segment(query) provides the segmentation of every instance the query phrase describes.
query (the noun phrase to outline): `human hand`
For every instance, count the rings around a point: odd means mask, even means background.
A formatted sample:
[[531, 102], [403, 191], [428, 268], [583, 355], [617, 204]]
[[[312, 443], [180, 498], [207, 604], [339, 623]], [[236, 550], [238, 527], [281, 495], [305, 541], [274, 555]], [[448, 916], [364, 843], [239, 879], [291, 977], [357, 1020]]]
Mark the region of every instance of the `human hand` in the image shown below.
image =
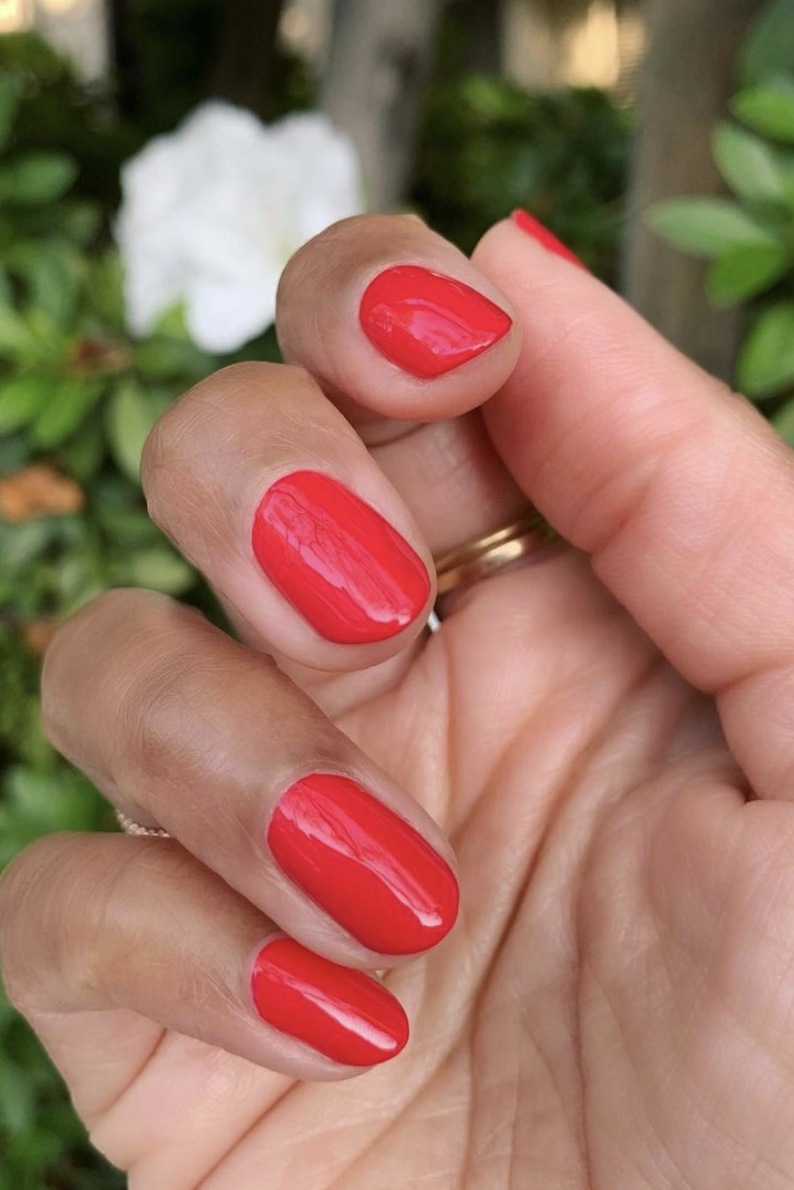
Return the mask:
[[[174, 839], [68, 834], [37, 841], [14, 861], [0, 883], [3, 961], [8, 989], [62, 1071], [96, 1146], [129, 1172], [132, 1190], [311, 1190], [409, 1187], [763, 1190], [794, 1185], [794, 811], [792, 800], [794, 469], [789, 452], [754, 411], [680, 356], [602, 285], [506, 221], [488, 233], [470, 262], [412, 218], [362, 218], [337, 225], [297, 254], [282, 281], [278, 330], [286, 359], [303, 367], [241, 366], [208, 379], [165, 416], [145, 451], [144, 480], [153, 516], [220, 593], [245, 644], [234, 643], [191, 611], [147, 592], [113, 592], [61, 630], [45, 664], [44, 710], [51, 737], [127, 815], [166, 828]], [[441, 630], [429, 640], [421, 631], [431, 601], [419, 561], [378, 526], [363, 548], [380, 542], [395, 582], [370, 593], [389, 623], [333, 601], [284, 563], [277, 579], [308, 620], [268, 581], [251, 549], [251, 523], [262, 495], [277, 478], [306, 469], [335, 477], [379, 511], [429, 567], [431, 557], [512, 520], [530, 499], [568, 540], [451, 598]], [[390, 266], [411, 263], [457, 278], [517, 317], [514, 325], [480, 305], [486, 350], [434, 378], [420, 378], [385, 357], [363, 333], [356, 313], [367, 282]], [[403, 828], [356, 864], [334, 880], [328, 849], [315, 850], [298, 873], [315, 898], [286, 878], [266, 840], [275, 801], [292, 782], [313, 772], [348, 774], [420, 831], [441, 859]], [[317, 1034], [318, 1013], [285, 1025], [260, 1020], [248, 990], [253, 957], [277, 929], [332, 962], [379, 971], [411, 1019], [409, 1046], [359, 1079], [348, 1077], [400, 1048], [402, 1019], [390, 995], [347, 983], [347, 1017]], [[258, 546], [273, 579], [280, 544], [265, 525]], [[462, 900], [454, 931], [454, 890], [446, 834], [456, 852]], [[262, 983], [261, 1009], [272, 1015], [277, 991]], [[321, 983], [339, 974], [314, 966]]]

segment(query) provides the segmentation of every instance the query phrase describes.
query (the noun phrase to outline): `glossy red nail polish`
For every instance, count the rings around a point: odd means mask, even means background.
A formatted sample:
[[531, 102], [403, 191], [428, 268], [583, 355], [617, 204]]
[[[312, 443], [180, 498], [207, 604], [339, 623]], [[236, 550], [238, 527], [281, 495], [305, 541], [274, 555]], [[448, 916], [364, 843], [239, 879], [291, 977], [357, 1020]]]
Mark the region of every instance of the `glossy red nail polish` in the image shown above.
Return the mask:
[[428, 572], [418, 555], [383, 517], [332, 477], [314, 471], [298, 471], [278, 479], [266, 492], [255, 514], [252, 538], [253, 551], [266, 576], [292, 605], [327, 640], [343, 644], [371, 643], [388, 639], [406, 628], [425, 607], [431, 588]]
[[362, 973], [334, 963], [308, 950], [290, 938], [279, 936], [265, 944], [255, 958], [251, 975], [251, 985], [254, 1003], [261, 1018], [275, 1028], [303, 1042], [340, 1064], [365, 1067], [383, 1062], [398, 1055], [408, 1041], [409, 1027], [403, 1007], [380, 983]]
[[420, 378], [435, 378], [471, 360], [498, 342], [510, 329], [513, 321], [506, 312], [475, 290], [461, 282], [421, 267], [405, 265], [390, 268], [379, 274], [366, 289], [360, 307], [361, 326], [370, 341], [382, 354], [405, 370]]
[[544, 248], [576, 265], [585, 271], [589, 271], [582, 261], [561, 241], [541, 223], [526, 211], [518, 209], [513, 212], [511, 217], [518, 227], [538, 241]]
[[276, 805], [267, 834], [268, 845], [280, 869], [300, 888], [363, 945], [379, 953], [390, 955], [418, 953], [438, 943], [450, 930], [457, 916], [459, 895], [457, 881], [448, 864], [408, 822], [347, 777], [318, 773], [300, 779], [283, 794]]

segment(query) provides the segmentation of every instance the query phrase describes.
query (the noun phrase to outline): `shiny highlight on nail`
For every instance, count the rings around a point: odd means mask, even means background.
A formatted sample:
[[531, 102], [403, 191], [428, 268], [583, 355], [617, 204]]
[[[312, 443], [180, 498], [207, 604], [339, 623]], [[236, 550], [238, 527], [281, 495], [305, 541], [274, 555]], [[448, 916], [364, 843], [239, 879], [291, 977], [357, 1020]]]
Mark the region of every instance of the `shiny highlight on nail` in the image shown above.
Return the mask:
[[400, 1003], [375, 979], [327, 960], [287, 937], [278, 936], [266, 943], [256, 955], [251, 972], [251, 987], [254, 1004], [261, 1019], [278, 1030], [308, 1045], [325, 1056], [343, 1065], [366, 1067], [384, 1062], [398, 1055], [407, 1043], [409, 1032], [407, 1017]]
[[439, 943], [453, 927], [458, 912], [459, 894], [457, 880], [449, 865], [411, 824], [351, 779], [330, 773], [314, 773], [294, 783], [279, 799], [268, 827], [267, 841], [276, 862], [288, 878], [364, 946], [382, 955], [417, 954]]
[[397, 635], [412, 623], [426, 606], [432, 585], [425, 565], [403, 537], [374, 509], [337, 480], [319, 472], [304, 470], [284, 475], [267, 490], [256, 510], [252, 534], [252, 550], [266, 576], [286, 599], [326, 640], [341, 644], [364, 644], [382, 641]]
[[365, 335], [381, 354], [404, 370], [420, 378], [431, 379], [444, 374], [475, 358], [496, 344], [512, 327], [512, 319], [504, 310], [476, 290], [457, 280], [418, 266], [400, 265], [381, 272], [368, 286], [361, 300], [360, 321]]

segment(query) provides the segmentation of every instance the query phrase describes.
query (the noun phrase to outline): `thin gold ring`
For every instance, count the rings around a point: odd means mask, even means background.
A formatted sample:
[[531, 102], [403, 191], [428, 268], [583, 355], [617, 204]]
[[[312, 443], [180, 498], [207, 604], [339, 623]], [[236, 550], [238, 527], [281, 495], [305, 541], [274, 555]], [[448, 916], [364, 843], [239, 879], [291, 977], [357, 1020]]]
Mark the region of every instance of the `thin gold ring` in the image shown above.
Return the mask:
[[450, 551], [436, 561], [438, 595], [442, 596], [460, 587], [467, 586], [489, 576], [535, 551], [552, 539], [553, 534], [541, 517], [534, 509], [530, 509], [519, 519], [507, 526]]

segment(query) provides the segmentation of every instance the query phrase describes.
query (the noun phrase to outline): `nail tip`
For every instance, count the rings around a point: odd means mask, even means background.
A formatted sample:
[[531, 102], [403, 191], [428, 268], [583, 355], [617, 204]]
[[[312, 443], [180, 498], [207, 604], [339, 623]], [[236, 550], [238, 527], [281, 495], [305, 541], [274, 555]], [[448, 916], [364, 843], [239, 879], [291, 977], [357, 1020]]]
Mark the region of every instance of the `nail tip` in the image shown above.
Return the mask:
[[529, 212], [521, 208], [516, 208], [511, 212], [510, 219], [520, 230], [527, 234], [549, 252], [575, 265], [585, 272], [590, 273], [589, 267], [561, 240], [540, 221]]

